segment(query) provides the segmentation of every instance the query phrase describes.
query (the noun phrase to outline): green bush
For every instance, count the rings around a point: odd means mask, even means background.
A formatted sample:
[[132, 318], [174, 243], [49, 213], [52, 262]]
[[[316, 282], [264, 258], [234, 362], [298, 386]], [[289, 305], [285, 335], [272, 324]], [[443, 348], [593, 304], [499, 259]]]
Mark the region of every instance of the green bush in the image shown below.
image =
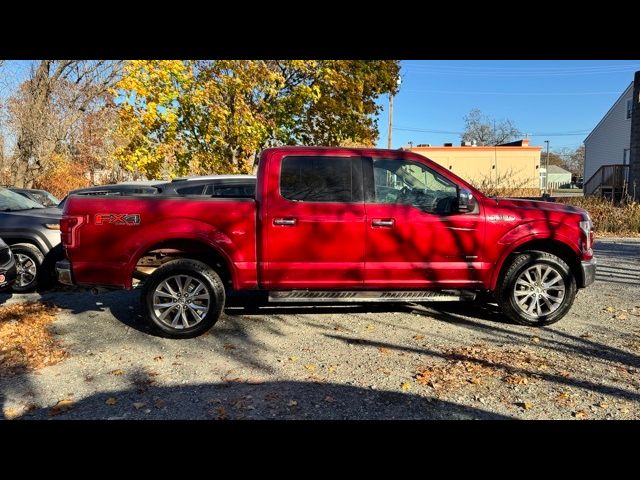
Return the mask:
[[599, 197], [588, 197], [576, 197], [558, 198], [557, 201], [563, 203], [573, 205], [584, 209], [588, 211], [594, 224], [594, 228], [597, 233], [610, 233], [623, 235], [640, 233], [640, 203], [631, 201], [625, 201], [618, 204], [606, 199]]

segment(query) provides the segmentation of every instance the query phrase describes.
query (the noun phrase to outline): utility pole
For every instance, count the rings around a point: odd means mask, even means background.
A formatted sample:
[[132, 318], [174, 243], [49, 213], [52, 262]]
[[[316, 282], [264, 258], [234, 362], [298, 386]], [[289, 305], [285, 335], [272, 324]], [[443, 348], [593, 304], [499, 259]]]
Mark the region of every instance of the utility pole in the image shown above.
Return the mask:
[[547, 190], [548, 182], [548, 176], [549, 156], [549, 140], [545, 140], [546, 146], [546, 153], [545, 172], [544, 193], [548, 193], [548, 188]]
[[388, 139], [387, 148], [390, 149], [392, 148], [392, 132], [393, 110], [393, 96], [390, 92], [389, 94], [389, 98], [388, 121]]
[[[392, 132], [393, 126], [392, 128], [393, 116], [393, 99], [394, 97], [392, 93], [389, 93], [389, 98], [388, 121], [388, 139], [387, 148], [392, 150]], [[401, 83], [401, 78], [402, 77], [398, 76], [397, 81], [398, 90]]]

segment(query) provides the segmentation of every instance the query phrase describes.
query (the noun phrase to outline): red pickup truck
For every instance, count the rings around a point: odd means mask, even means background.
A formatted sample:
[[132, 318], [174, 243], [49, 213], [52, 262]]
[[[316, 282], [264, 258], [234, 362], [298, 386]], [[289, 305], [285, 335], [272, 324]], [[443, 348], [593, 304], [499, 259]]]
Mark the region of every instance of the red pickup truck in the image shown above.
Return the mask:
[[260, 292], [270, 302], [415, 302], [463, 300], [491, 294], [507, 317], [521, 324], [539, 326], [556, 322], [568, 312], [578, 290], [594, 282], [593, 227], [587, 211], [558, 203], [488, 197], [440, 165], [410, 151], [311, 147], [286, 147], [266, 149], [260, 157], [255, 198], [235, 198], [144, 195], [113, 197], [69, 197], [61, 223], [62, 242], [68, 259], [57, 264], [59, 281], [69, 284], [130, 289], [141, 279], [144, 313], [152, 325], [165, 335], [178, 338], [193, 337], [206, 331], [218, 320], [227, 299], [243, 293], [254, 302]]

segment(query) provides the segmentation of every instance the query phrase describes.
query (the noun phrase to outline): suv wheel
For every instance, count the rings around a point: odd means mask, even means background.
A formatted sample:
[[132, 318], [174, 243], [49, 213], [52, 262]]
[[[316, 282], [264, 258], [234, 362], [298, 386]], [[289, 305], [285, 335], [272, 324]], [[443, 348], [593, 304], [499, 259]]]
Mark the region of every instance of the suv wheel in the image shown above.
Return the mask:
[[504, 314], [516, 323], [529, 326], [543, 326], [557, 322], [568, 312], [574, 301], [576, 293], [576, 281], [568, 265], [560, 258], [550, 253], [539, 251], [531, 251], [517, 255], [505, 272], [499, 285], [497, 296], [501, 308]]
[[209, 330], [218, 320], [223, 310], [225, 301], [225, 291], [223, 283], [218, 274], [210, 267], [202, 262], [189, 259], [177, 259], [168, 262], [154, 271], [143, 284], [142, 293], [143, 310], [147, 319], [156, 330], [169, 338], [192, 338]]
[[15, 244], [10, 247], [15, 257], [16, 269], [16, 280], [11, 289], [17, 293], [21, 293], [30, 292], [36, 289], [40, 272], [44, 257], [38, 248], [30, 244]]

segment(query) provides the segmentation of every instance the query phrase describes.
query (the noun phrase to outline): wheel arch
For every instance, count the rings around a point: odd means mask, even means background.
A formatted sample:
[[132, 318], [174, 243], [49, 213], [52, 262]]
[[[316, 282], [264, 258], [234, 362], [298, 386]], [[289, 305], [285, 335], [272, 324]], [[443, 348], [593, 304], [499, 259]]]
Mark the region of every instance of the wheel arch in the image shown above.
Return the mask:
[[583, 283], [583, 274], [580, 259], [580, 252], [571, 244], [560, 239], [551, 237], [539, 238], [541, 237], [535, 237], [526, 239], [513, 246], [503, 254], [500, 260], [497, 264], [491, 279], [490, 289], [495, 290], [510, 264], [513, 257], [521, 253], [534, 250], [541, 251], [555, 255], [563, 260], [569, 267], [571, 272], [575, 278], [578, 285]]
[[200, 261], [206, 264], [215, 270], [221, 278], [226, 287], [238, 288], [235, 284], [237, 277], [232, 261], [224, 250], [209, 242], [204, 241], [199, 238], [192, 238], [181, 236], [152, 243], [140, 248], [132, 258], [132, 260], [128, 266], [128, 270], [126, 278], [127, 283], [127, 288], [131, 288], [133, 274], [140, 260], [154, 252], [171, 252], [171, 257], [180, 258], [187, 258]]

